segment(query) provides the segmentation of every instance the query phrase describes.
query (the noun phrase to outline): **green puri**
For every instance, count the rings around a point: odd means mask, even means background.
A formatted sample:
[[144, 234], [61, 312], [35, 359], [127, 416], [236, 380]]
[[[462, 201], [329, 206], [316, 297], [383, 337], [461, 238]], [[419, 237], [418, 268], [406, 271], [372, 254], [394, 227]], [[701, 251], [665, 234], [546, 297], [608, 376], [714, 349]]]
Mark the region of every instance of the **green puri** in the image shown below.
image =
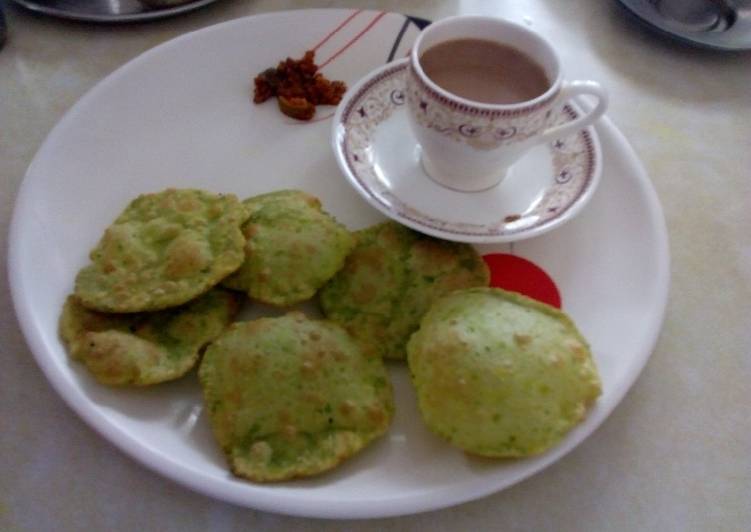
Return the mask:
[[84, 364], [94, 377], [101, 383], [116, 386], [144, 386], [176, 379], [188, 372], [197, 362], [202, 348], [224, 330], [234, 318], [239, 307], [238, 296], [228, 290], [215, 288], [187, 304], [162, 311], [122, 314], [102, 313], [90, 310], [80, 304], [75, 296], [68, 296], [60, 320], [60, 335], [68, 347], [71, 358]]
[[318, 474], [332, 468], [364, 447], [387, 430], [393, 414], [392, 390], [381, 358], [366, 355], [340, 326], [324, 320], [310, 320], [303, 313], [295, 312], [276, 318], [266, 318], [236, 323], [208, 347], [199, 370], [205, 401], [215, 436], [236, 475], [260, 482], [275, 481]]
[[577, 424], [584, 419], [589, 408], [601, 393], [601, 382], [587, 343], [568, 316], [554, 308], [517, 294], [493, 288], [458, 291], [438, 301], [424, 317], [418, 332], [413, 335], [408, 344], [408, 362], [417, 394], [420, 411], [428, 427], [454, 445], [470, 453], [490, 457], [522, 457], [541, 453], [557, 443]]
[[418, 328], [420, 319], [434, 301], [444, 295], [458, 289], [488, 285], [489, 271], [483, 260], [471, 245], [445, 241], [421, 234], [394, 222], [389, 221], [355, 232], [358, 244], [346, 261], [344, 267], [320, 292], [319, 299], [321, 307], [326, 317], [344, 326], [367, 350], [385, 358], [404, 359], [406, 344], [411, 334]]
[[244, 241], [240, 228], [246, 217], [246, 211], [235, 195], [221, 195], [193, 189], [169, 189], [158, 193], [141, 195], [130, 203], [124, 211], [105, 232], [98, 244], [90, 253], [91, 263], [78, 273], [75, 284], [75, 294], [83, 305], [94, 310], [118, 313], [159, 310], [183, 304], [204, 293], [240, 266], [244, 258]]
[[230, 288], [244, 291], [252, 298], [262, 302], [278, 306], [289, 306], [311, 298], [342, 266], [346, 257], [354, 246], [355, 240], [351, 233], [321, 208], [321, 202], [316, 198], [298, 190], [283, 190], [249, 198], [243, 202], [251, 216], [243, 227], [246, 258], [239, 270], [225, 280], [224, 285]]

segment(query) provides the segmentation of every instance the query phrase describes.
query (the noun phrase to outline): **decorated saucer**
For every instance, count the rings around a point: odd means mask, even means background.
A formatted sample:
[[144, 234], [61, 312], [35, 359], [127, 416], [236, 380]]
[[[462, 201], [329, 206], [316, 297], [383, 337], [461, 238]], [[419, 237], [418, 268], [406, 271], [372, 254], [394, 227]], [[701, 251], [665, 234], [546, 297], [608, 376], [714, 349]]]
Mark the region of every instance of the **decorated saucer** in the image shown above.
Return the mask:
[[[534, 147], [517, 162], [499, 185], [481, 192], [458, 192], [438, 184], [426, 174], [420, 162], [420, 150], [408, 123], [404, 90], [407, 61], [399, 60], [373, 71], [348, 91], [334, 116], [332, 138], [335, 155], [341, 169], [352, 186], [374, 207], [387, 216], [418, 231], [448, 240], [479, 243], [511, 242], [540, 235], [573, 218], [591, 198], [600, 180], [602, 159], [599, 142], [594, 128], [586, 128], [574, 135]], [[552, 118], [555, 125], [576, 119], [582, 111], [569, 102]]]

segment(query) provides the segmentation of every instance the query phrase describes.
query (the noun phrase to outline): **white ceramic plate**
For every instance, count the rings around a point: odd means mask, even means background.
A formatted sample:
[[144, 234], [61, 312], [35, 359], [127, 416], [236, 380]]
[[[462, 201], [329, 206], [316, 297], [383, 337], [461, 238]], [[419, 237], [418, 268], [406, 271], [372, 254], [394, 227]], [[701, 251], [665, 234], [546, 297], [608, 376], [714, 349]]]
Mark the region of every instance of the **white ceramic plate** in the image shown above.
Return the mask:
[[[602, 156], [596, 132], [590, 127], [570, 136], [533, 147], [514, 165], [500, 184], [484, 191], [468, 193], [452, 190], [433, 181], [424, 170], [420, 160], [419, 146], [409, 124], [406, 107], [405, 88], [408, 59], [400, 59], [377, 69], [364, 78], [345, 95], [334, 118], [332, 144], [341, 170], [362, 197], [385, 215], [426, 234], [450, 240], [478, 243], [497, 243], [517, 241], [541, 235], [572, 219], [592, 197], [600, 180]], [[573, 103], [557, 111], [551, 120], [557, 125], [573, 120], [582, 114]]]
[[351, 84], [387, 60], [404, 55], [419, 28], [401, 15], [335, 10], [285, 12], [235, 20], [183, 36], [151, 50], [114, 72], [83, 97], [52, 131], [31, 164], [18, 195], [10, 233], [9, 270], [11, 289], [19, 321], [36, 360], [62, 398], [87, 422], [126, 453], [161, 474], [208, 495], [262, 510], [319, 517], [375, 517], [419, 512], [460, 503], [506, 488], [555, 462], [595, 430], [624, 396], [649, 358], [661, 326], [668, 288], [668, 251], [666, 229], [658, 200], [645, 172], [626, 141], [607, 119], [598, 126], [604, 161], [603, 181], [588, 206], [576, 219], [554, 232], [513, 245], [485, 246], [480, 250], [512, 253], [544, 268], [557, 285], [564, 306], [590, 341], [603, 379], [604, 393], [586, 421], [550, 452], [532, 459], [498, 462], [470, 459], [427, 431], [420, 421], [406, 369], [398, 363], [390, 367], [396, 391], [397, 414], [389, 434], [329, 474], [314, 479], [271, 485], [256, 485], [232, 477], [211, 435], [195, 376], [147, 390], [119, 390], [98, 386], [78, 364], [69, 362], [56, 332], [61, 305], [102, 231], [136, 194], [177, 186], [233, 192], [243, 197], [284, 187], [299, 187], [319, 196], [326, 208], [351, 228], [361, 228], [384, 218], [348, 185], [338, 168], [329, 145], [332, 110], [320, 109], [318, 121], [303, 124], [284, 118], [272, 102], [257, 107], [250, 102], [251, 76], [288, 55], [295, 56], [325, 40], [318, 50], [319, 62], [335, 57], [324, 69], [325, 75]]

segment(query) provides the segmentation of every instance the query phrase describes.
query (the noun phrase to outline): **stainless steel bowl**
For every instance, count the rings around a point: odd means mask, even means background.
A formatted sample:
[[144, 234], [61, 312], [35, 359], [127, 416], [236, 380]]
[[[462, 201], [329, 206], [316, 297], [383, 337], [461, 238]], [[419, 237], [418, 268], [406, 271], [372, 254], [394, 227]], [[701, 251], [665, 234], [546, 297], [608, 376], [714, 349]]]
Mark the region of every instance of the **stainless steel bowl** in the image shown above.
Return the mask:
[[173, 5], [153, 6], [138, 0], [12, 0], [18, 4], [35, 12], [62, 18], [94, 22], [117, 23], [134, 22], [169, 17], [197, 9], [217, 0], [187, 0]]
[[662, 33], [684, 42], [703, 47], [725, 50], [751, 50], [751, 0], [619, 0], [622, 5], [643, 22]]

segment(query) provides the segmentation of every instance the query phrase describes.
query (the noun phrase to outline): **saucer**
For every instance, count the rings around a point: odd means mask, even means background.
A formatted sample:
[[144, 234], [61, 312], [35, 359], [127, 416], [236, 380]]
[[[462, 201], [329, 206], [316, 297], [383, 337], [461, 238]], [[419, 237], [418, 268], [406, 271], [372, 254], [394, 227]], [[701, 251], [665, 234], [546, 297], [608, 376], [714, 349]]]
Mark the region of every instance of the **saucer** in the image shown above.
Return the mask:
[[659, 0], [619, 0], [620, 4], [629, 12], [652, 29], [679, 41], [696, 46], [718, 50], [733, 51], [751, 50], [751, 6], [738, 6], [726, 1], [707, 1], [705, 9], [692, 9], [690, 4], [683, 4], [677, 1], [674, 7]]
[[[599, 140], [593, 127], [587, 128], [574, 135], [534, 147], [512, 166], [507, 177], [498, 185], [482, 192], [460, 192], [439, 185], [426, 174], [420, 162], [420, 148], [412, 134], [408, 120], [404, 91], [407, 60], [402, 59], [373, 71], [348, 91], [335, 114], [332, 141], [338, 164], [350, 183], [367, 202], [387, 216], [418, 231], [447, 240], [478, 243], [497, 243], [517, 241], [542, 234], [573, 218], [591, 198], [600, 179], [602, 162]], [[556, 125], [578, 118], [581, 112], [574, 104], [566, 104], [553, 120]]]

